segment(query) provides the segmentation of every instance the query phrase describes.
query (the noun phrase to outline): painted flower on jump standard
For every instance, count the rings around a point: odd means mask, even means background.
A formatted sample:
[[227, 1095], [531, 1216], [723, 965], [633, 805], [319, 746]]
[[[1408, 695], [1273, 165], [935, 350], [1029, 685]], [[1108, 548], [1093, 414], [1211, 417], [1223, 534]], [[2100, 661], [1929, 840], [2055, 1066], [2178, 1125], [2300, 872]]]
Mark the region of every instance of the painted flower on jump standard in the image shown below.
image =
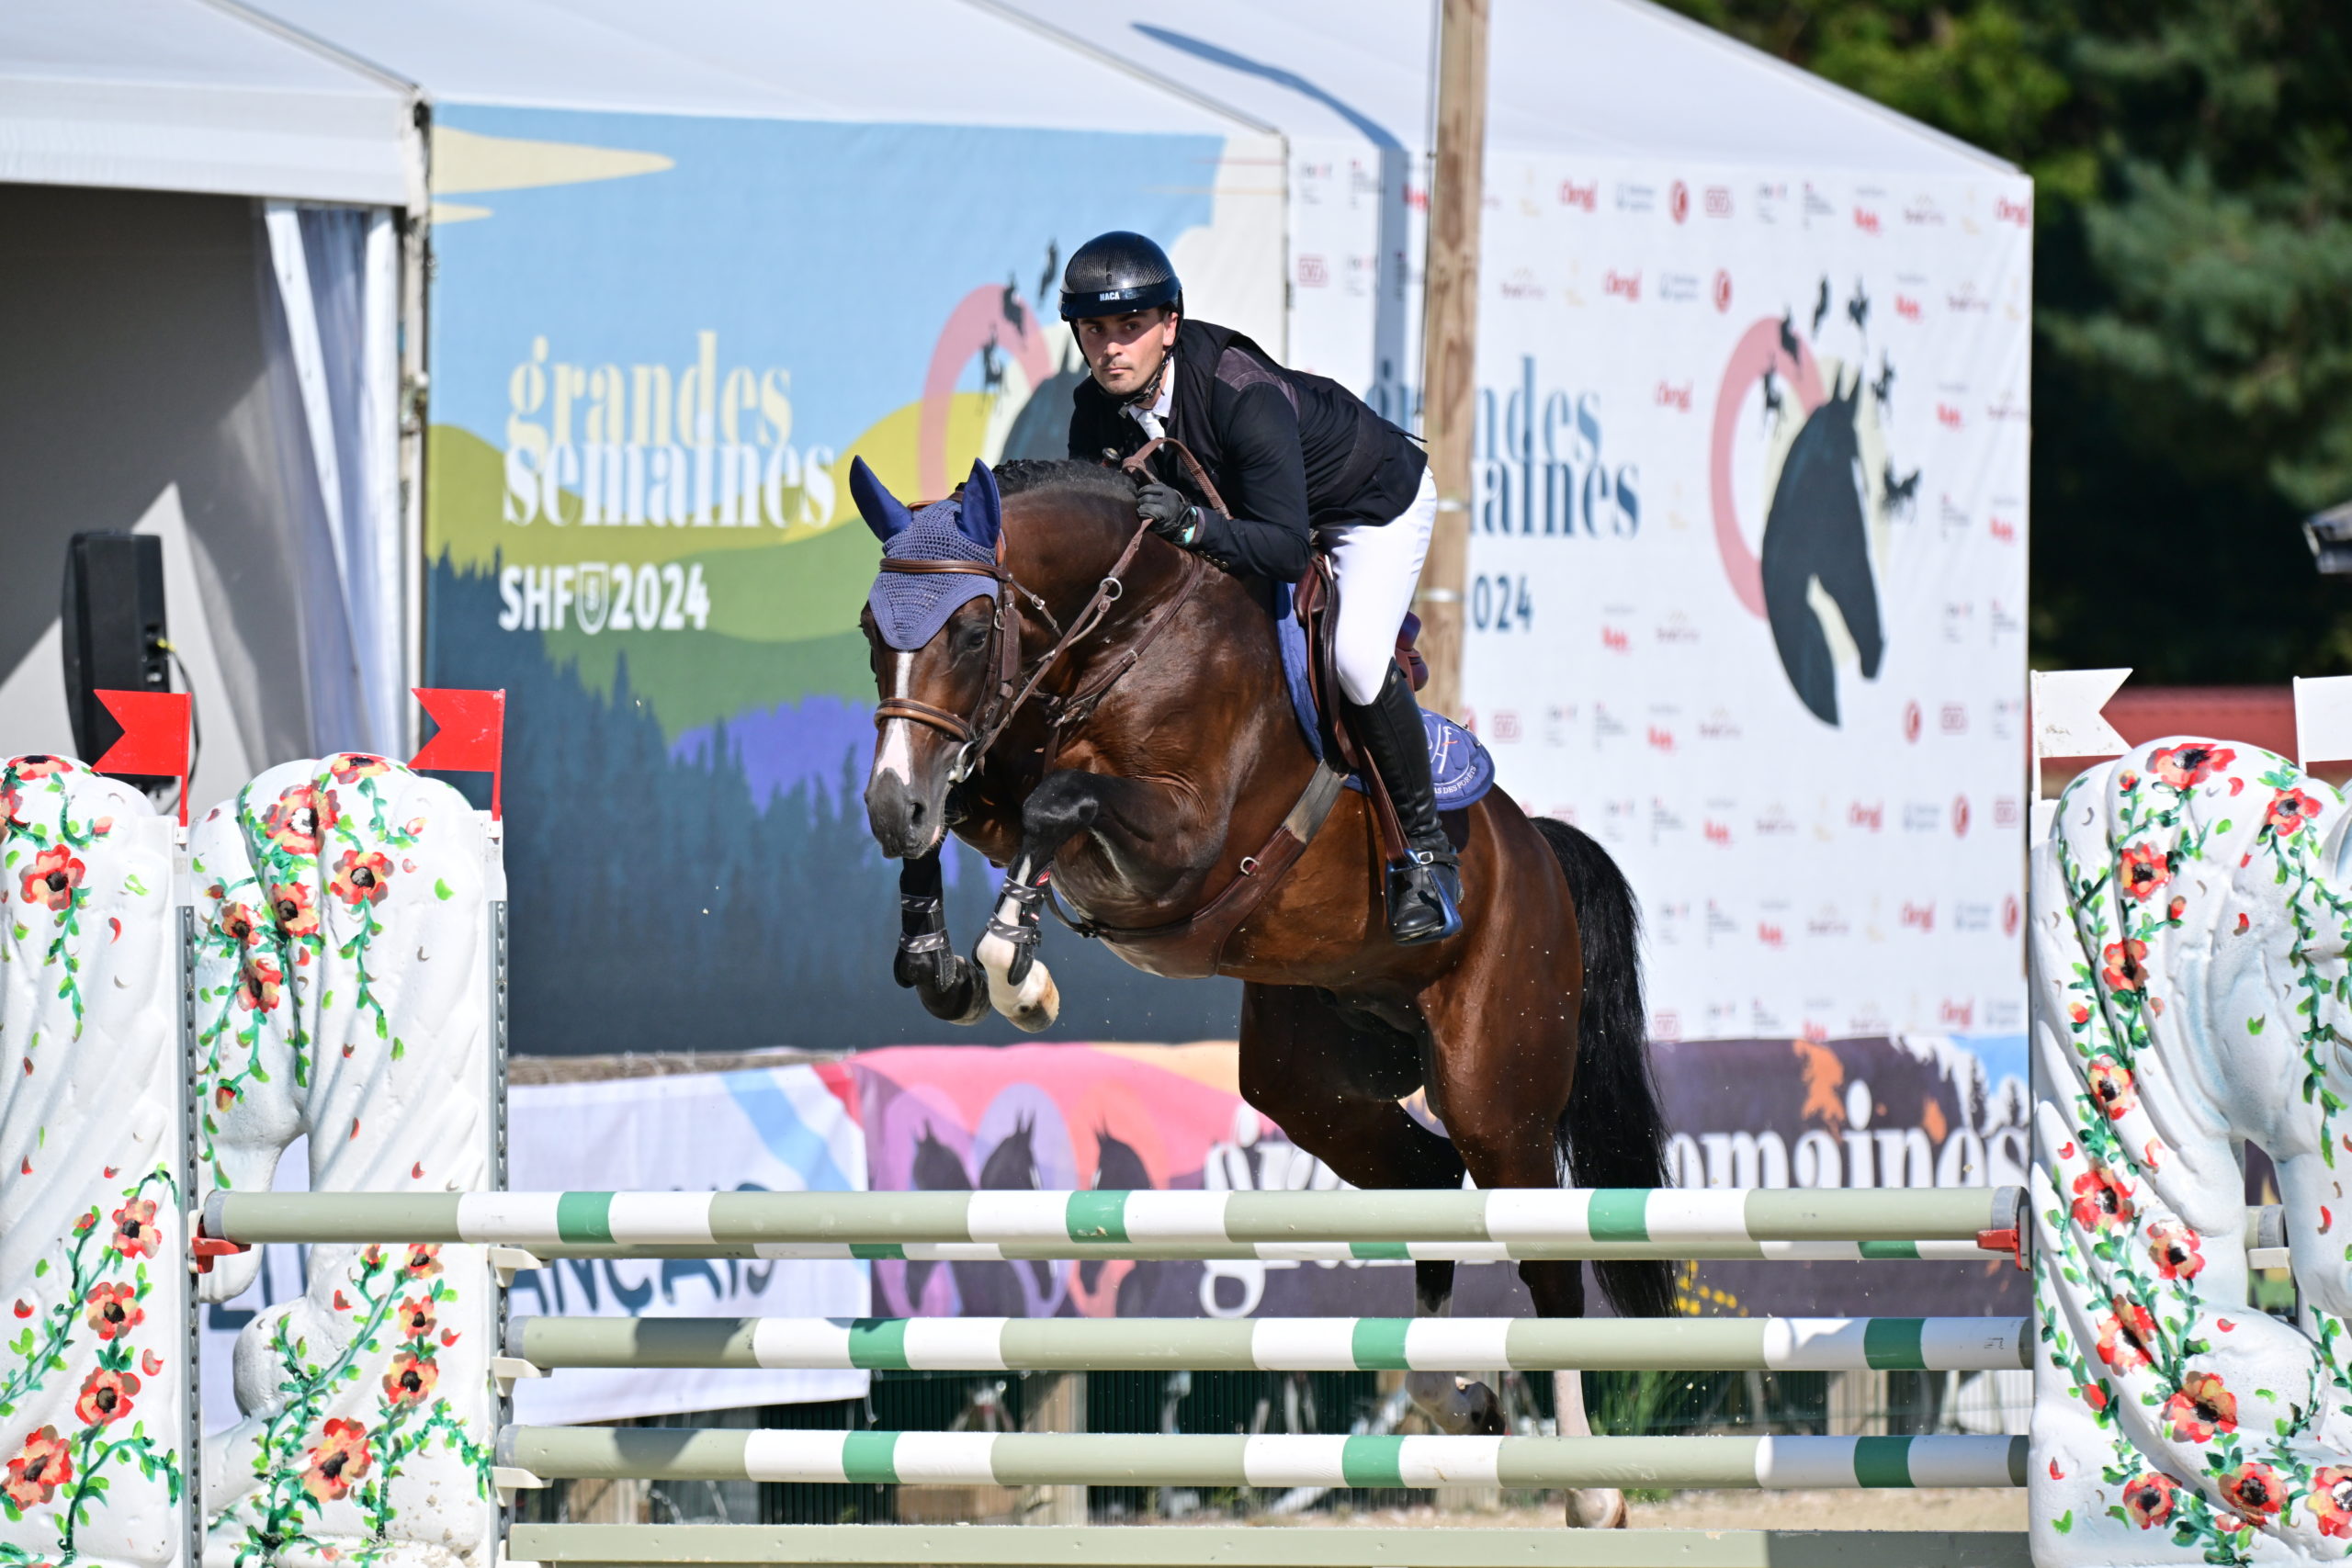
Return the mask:
[[5, 1480], [0, 1485], [12, 1504], [21, 1509], [49, 1503], [58, 1488], [70, 1483], [74, 1472], [68, 1442], [59, 1437], [54, 1426], [44, 1426], [28, 1434], [18, 1454], [6, 1463]]
[[388, 894], [392, 867], [390, 860], [380, 852], [347, 851], [338, 860], [330, 886], [335, 896], [356, 909], [364, 904], [379, 903]]
[[31, 866], [20, 875], [22, 897], [26, 903], [40, 903], [52, 913], [64, 913], [74, 907], [76, 892], [85, 874], [85, 863], [62, 844], [41, 852], [35, 856]]
[[2168, 1477], [2156, 1472], [2143, 1472], [2127, 1483], [2122, 1494], [2122, 1505], [2132, 1519], [2143, 1529], [2153, 1529], [2164, 1523], [2172, 1514], [2177, 1484]]
[[315, 936], [319, 931], [318, 912], [311, 888], [299, 882], [288, 881], [273, 884], [270, 889], [270, 908], [279, 930], [290, 939]]
[[2352, 1539], [2352, 1468], [2323, 1467], [2314, 1471], [2308, 1500], [2322, 1535]]
[[2151, 845], [2129, 846], [2122, 851], [2118, 865], [2118, 883], [2122, 891], [2131, 897], [2143, 902], [2150, 898], [2169, 881], [2170, 875], [2165, 854], [2162, 850]]
[[2120, 1120], [2138, 1104], [2132, 1076], [2129, 1069], [2110, 1057], [2103, 1055], [2092, 1061], [2086, 1072], [2093, 1099], [2104, 1109], [2109, 1120]]
[[420, 1404], [430, 1395], [437, 1381], [438, 1368], [431, 1359], [418, 1356], [413, 1349], [403, 1348], [392, 1356], [389, 1370], [382, 1381], [387, 1401], [393, 1404]]
[[155, 1224], [157, 1205], [153, 1200], [133, 1199], [116, 1211], [112, 1216], [115, 1231], [111, 1243], [113, 1249], [125, 1258], [152, 1258], [156, 1256], [159, 1237]]
[[85, 1297], [85, 1319], [101, 1341], [110, 1341], [136, 1327], [144, 1320], [144, 1310], [139, 1305], [136, 1287], [127, 1282], [101, 1282], [93, 1286]]
[[2124, 1183], [2103, 1167], [2094, 1164], [2073, 1182], [2073, 1215], [2076, 1224], [2087, 1229], [2106, 1230], [2130, 1222], [2135, 1212], [2130, 1192]]
[[2176, 790], [2186, 791], [2204, 783], [2214, 772], [2227, 768], [2236, 760], [2233, 749], [2194, 740], [2178, 746], [2160, 749], [2149, 755], [2148, 764], [2164, 783]]
[[2193, 1279], [2204, 1266], [2199, 1235], [2181, 1221], [2159, 1221], [2148, 1226], [2149, 1251], [2160, 1276], [2166, 1280]]
[[238, 1003], [250, 1011], [266, 1013], [274, 1010], [281, 998], [283, 971], [276, 960], [259, 953], [252, 953], [241, 966], [237, 995]]
[[2179, 1389], [2164, 1405], [2164, 1419], [2175, 1439], [2200, 1444], [2210, 1442], [2217, 1433], [2235, 1432], [2238, 1424], [2236, 1399], [2218, 1374], [2198, 1371], [2186, 1375]]
[[74, 1406], [75, 1416], [86, 1427], [107, 1426], [130, 1414], [141, 1382], [136, 1374], [102, 1368], [93, 1371], [84, 1383]]
[[2259, 1524], [2279, 1512], [2284, 1502], [2279, 1476], [2270, 1465], [2258, 1461], [2246, 1461], [2221, 1482], [2222, 1495], [2241, 1516]]
[[2120, 992], [2139, 992], [2144, 987], [2145, 973], [2143, 963], [2148, 953], [2147, 943], [2134, 939], [2128, 939], [2122, 942], [2105, 945], [2102, 952], [2103, 964], [2101, 978], [2110, 990]]
[[2298, 789], [2289, 788], [2278, 790], [2266, 814], [2265, 825], [2280, 838], [2295, 833], [2320, 810], [2320, 801]]
[[366, 1428], [360, 1422], [331, 1418], [322, 1425], [321, 1443], [309, 1450], [308, 1462], [302, 1476], [302, 1484], [311, 1496], [322, 1503], [339, 1500], [346, 1495], [355, 1483], [366, 1474], [371, 1462]]
[[2153, 1361], [2148, 1347], [2155, 1339], [2155, 1322], [2147, 1308], [2120, 1294], [2112, 1299], [2113, 1313], [2102, 1316], [2097, 1351], [2101, 1359], [2117, 1372], [2128, 1372]]

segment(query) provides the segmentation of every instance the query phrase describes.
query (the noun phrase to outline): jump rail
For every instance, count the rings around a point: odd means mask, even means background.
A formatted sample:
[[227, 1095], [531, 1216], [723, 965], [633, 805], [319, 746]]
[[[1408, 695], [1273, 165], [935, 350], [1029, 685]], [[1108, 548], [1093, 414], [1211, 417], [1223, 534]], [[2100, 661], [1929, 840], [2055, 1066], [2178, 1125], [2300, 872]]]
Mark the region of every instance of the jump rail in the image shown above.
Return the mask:
[[701, 1193], [506, 1192], [404, 1194], [214, 1192], [203, 1209], [202, 1236], [214, 1244], [451, 1242], [503, 1245], [543, 1257], [609, 1255], [1007, 1258], [1585, 1258], [1980, 1259], [2016, 1255], [2025, 1205], [2022, 1188], [1845, 1190], [1500, 1190], [1490, 1191], [1198, 1191]]
[[2032, 1363], [2027, 1320], [1972, 1318], [1563, 1319], [1329, 1318], [1220, 1320], [967, 1318], [865, 1319], [718, 1318], [608, 1319], [536, 1316], [515, 1320], [508, 1331], [508, 1355], [541, 1371], [574, 1368], [860, 1369], [891, 1371], [1450, 1371], [1453, 1370], [1759, 1371], [1782, 1371], [2023, 1370]]
[[572, 1563], [675, 1562], [854, 1565], [956, 1564], [979, 1568], [1031, 1568], [1036, 1564], [1122, 1564], [1129, 1568], [2030, 1568], [2023, 1532], [1579, 1530], [1505, 1529], [1424, 1529], [1113, 1527], [987, 1529], [974, 1527], [518, 1524], [510, 1530], [509, 1548], [519, 1561]]
[[498, 1435], [498, 1463], [539, 1480], [606, 1478], [886, 1484], [1417, 1488], [1450, 1486], [1764, 1489], [1814, 1488], [2022, 1487], [2027, 1483], [2028, 1439], [2018, 1437], [1590, 1437], [1208, 1436], [509, 1427]]

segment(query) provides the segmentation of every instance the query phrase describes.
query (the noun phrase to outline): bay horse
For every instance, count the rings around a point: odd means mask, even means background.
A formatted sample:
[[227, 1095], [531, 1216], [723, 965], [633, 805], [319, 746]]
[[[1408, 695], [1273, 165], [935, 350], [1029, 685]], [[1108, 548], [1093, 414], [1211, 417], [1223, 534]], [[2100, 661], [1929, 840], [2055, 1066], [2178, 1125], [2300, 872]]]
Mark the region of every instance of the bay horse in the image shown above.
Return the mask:
[[[1459, 1189], [1466, 1170], [1480, 1188], [1664, 1187], [1664, 1129], [1648, 1067], [1634, 895], [1601, 846], [1568, 824], [1530, 818], [1499, 787], [1452, 819], [1466, 889], [1461, 935], [1407, 948], [1390, 942], [1383, 902], [1384, 849], [1372, 807], [1309, 751], [1286, 692], [1272, 615], [1245, 584], [1139, 527], [1132, 479], [1092, 463], [1016, 461], [975, 468], [957, 496], [911, 513], [856, 463], [851, 489], [886, 554], [863, 620], [878, 688], [876, 754], [865, 797], [873, 836], [901, 869], [902, 938], [893, 973], [935, 1017], [970, 1023], [992, 1006], [1026, 1029], [1050, 1024], [1058, 998], [1035, 949], [1040, 908], [1050, 897], [1127, 962], [1154, 974], [1240, 977], [1239, 1089], [1295, 1142], [1360, 1189]], [[954, 952], [944, 924], [938, 852], [950, 829], [1007, 872], [1003, 893], [970, 962]], [[1412, 1373], [1411, 1395], [1442, 1431], [1493, 1435], [1505, 1430], [1494, 1391], [1449, 1374]], [[1609, 1260], [1595, 1269], [1621, 1314], [1668, 1315], [1674, 1310], [1669, 1263]], [[1541, 1316], [1575, 1318], [1585, 1307], [1580, 1262], [1521, 1261], [1517, 1267]], [[1451, 1304], [1454, 1264], [1416, 1262], [1416, 1311], [1442, 1315]], [[1570, 1524], [1622, 1525], [1623, 1495], [1601, 1488], [1568, 1495]], [[1560, 1434], [1589, 1435], [1578, 1372], [1555, 1375]], [[1447, 1136], [1424, 1127], [1400, 1103], [1419, 1089]]]

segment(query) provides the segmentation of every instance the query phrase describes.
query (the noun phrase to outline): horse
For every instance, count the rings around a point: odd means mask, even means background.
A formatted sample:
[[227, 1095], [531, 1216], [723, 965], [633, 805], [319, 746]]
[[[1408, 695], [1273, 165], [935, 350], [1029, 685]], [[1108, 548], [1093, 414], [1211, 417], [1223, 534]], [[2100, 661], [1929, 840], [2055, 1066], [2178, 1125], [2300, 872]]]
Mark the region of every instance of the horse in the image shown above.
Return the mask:
[[1808, 414], [1783, 462], [1759, 544], [1758, 563], [1770, 626], [1784, 669], [1799, 699], [1815, 716], [1833, 727], [1839, 722], [1835, 654], [1815, 594], [1826, 596], [1857, 649], [1862, 676], [1876, 679], [1886, 643], [1870, 547], [1867, 499], [1856, 486], [1861, 370], [1856, 369], [1853, 383]]
[[[1041, 907], [1050, 898], [1130, 964], [1154, 974], [1240, 978], [1239, 1080], [1244, 1099], [1350, 1183], [1373, 1189], [1510, 1188], [1665, 1186], [1663, 1123], [1649, 1070], [1633, 889], [1600, 844], [1566, 823], [1530, 818], [1499, 787], [1450, 820], [1466, 886], [1462, 934], [1410, 948], [1390, 942], [1383, 904], [1385, 853], [1373, 808], [1310, 752], [1287, 694], [1273, 616], [1252, 588], [1140, 527], [1130, 478], [1093, 463], [976, 463], [957, 495], [911, 513], [855, 463], [851, 489], [886, 555], [862, 620], [878, 690], [876, 749], [865, 799], [875, 840], [900, 862], [902, 932], [893, 975], [937, 1018], [973, 1022], [990, 1006], [1029, 1030], [1051, 1023], [1059, 997], [1035, 951]], [[988, 929], [968, 962], [953, 950], [944, 926], [938, 854], [949, 829], [1008, 873]], [[1442, 1431], [1493, 1435], [1505, 1429], [1494, 1391], [1449, 1374], [1414, 1373], [1412, 1396]], [[1598, 1263], [1601, 1288], [1620, 1314], [1672, 1313], [1671, 1269], [1661, 1260]], [[1586, 1305], [1581, 1263], [1524, 1260], [1518, 1269], [1540, 1315], [1575, 1318]], [[1416, 1262], [1416, 1311], [1427, 1316], [1449, 1310], [1454, 1265]], [[1570, 1524], [1623, 1524], [1623, 1495], [1600, 1488], [1568, 1495]], [[1579, 1373], [1555, 1376], [1559, 1433], [1589, 1436]], [[1419, 1089], [1445, 1136], [1419, 1122], [1402, 1103]]]
[[[2352, 1379], [2343, 1321], [2352, 1314], [2352, 1267], [2335, 1233], [2352, 1160], [2352, 886], [2341, 853], [2352, 816], [2337, 789], [2254, 747], [2177, 738], [2152, 743], [2080, 776], [2060, 798], [2052, 834], [2032, 855], [2030, 972], [2035, 1095], [2034, 1250], [2039, 1313], [2030, 1529], [2033, 1562], [2047, 1565], [2337, 1561], [2352, 1533]], [[2290, 1322], [2249, 1306], [2243, 1144], [2266, 1151], [2277, 1171], [2299, 1309]]]

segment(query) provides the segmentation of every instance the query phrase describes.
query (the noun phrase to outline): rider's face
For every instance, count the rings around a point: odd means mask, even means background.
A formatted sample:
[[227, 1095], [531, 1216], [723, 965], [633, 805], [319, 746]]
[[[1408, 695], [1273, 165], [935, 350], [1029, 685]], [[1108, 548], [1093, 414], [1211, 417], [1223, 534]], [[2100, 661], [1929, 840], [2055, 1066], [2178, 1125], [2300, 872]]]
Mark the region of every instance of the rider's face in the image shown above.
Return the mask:
[[1119, 398], [1132, 395], [1152, 378], [1172, 346], [1179, 329], [1179, 317], [1165, 308], [1145, 311], [1085, 319], [1076, 323], [1076, 337], [1096, 381], [1107, 391]]

